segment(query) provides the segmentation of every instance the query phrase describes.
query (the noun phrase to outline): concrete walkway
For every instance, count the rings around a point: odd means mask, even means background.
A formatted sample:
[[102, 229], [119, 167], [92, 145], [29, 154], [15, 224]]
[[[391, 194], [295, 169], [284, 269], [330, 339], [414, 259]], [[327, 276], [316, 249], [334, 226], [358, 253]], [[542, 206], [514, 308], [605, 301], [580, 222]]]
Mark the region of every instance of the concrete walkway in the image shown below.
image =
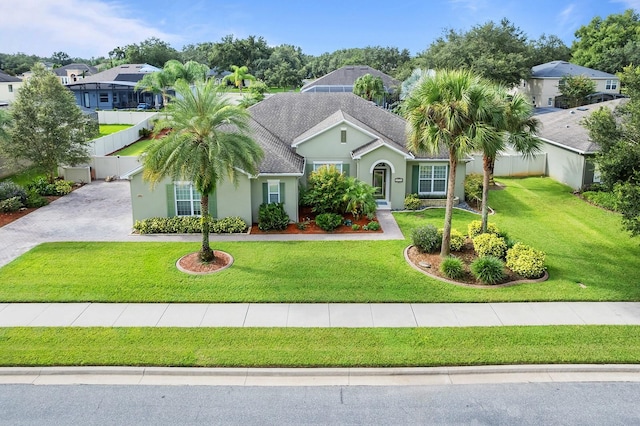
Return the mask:
[[537, 303], [501, 303], [367, 304], [347, 304], [329, 303], [307, 304], [261, 304], [257, 303], [191, 304], [158, 303], [154, 304], [104, 303], [28, 303], [0, 304], [0, 327], [356, 327], [450, 327], [538, 325], [640, 325], [640, 302], [541, 302]]

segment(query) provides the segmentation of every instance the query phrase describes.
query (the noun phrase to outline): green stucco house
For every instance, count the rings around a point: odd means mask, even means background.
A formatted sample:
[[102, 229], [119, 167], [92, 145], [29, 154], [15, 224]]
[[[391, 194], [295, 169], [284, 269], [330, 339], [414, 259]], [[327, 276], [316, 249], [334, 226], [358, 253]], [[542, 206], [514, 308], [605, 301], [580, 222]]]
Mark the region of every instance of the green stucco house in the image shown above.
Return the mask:
[[[244, 173], [236, 185], [227, 181], [220, 182], [215, 194], [210, 197], [210, 211], [214, 217], [239, 216], [249, 224], [257, 222], [259, 206], [263, 203], [282, 202], [291, 221], [299, 222], [298, 211], [299, 185], [305, 185], [308, 174], [324, 165], [334, 165], [345, 174], [355, 177], [377, 188], [379, 208], [402, 210], [405, 196], [410, 193], [417, 193], [426, 198], [446, 198], [449, 163], [446, 151], [436, 155], [413, 153], [406, 148], [406, 123], [404, 119], [351, 93], [283, 93], [274, 95], [249, 108], [254, 139], [263, 149], [265, 155], [256, 177]], [[153, 189], [142, 178], [142, 169], [138, 168], [127, 175], [130, 180], [134, 221], [152, 217], [170, 217], [176, 215], [199, 215], [199, 196], [188, 182], [164, 181]], [[457, 171], [456, 196], [464, 200], [463, 184], [466, 162], [461, 160]]]

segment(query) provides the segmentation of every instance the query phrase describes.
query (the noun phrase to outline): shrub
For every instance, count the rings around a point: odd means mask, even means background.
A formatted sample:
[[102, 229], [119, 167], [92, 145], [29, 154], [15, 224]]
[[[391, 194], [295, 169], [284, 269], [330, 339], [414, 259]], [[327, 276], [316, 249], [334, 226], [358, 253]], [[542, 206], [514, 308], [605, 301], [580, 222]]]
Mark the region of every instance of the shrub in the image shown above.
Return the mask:
[[361, 226], [358, 224], [353, 224], [351, 227], [353, 231], [357, 231], [361, 229]]
[[346, 177], [333, 166], [322, 166], [318, 170], [311, 173], [308, 180], [308, 186], [304, 196], [303, 203], [312, 207], [313, 212], [318, 213], [329, 213], [327, 212], [338, 213], [344, 211], [344, 203], [343, 199], [347, 186]]
[[379, 222], [374, 221], [370, 221], [369, 223], [363, 226], [363, 230], [376, 231], [380, 230], [380, 226]]
[[404, 202], [404, 208], [408, 210], [416, 210], [420, 208], [421, 206], [421, 202], [417, 194], [410, 194], [405, 197]]
[[297, 229], [302, 230], [306, 230], [308, 226], [308, 222], [306, 221], [302, 222], [300, 222], [296, 223], [296, 225]]
[[[461, 251], [464, 246], [466, 239], [464, 235], [459, 231], [455, 229], [451, 229], [450, 236], [450, 251]], [[438, 235], [441, 242], [443, 234], [443, 229], [438, 229]]]
[[349, 212], [353, 214], [354, 218], [357, 220], [364, 214], [368, 219], [372, 219], [375, 215], [377, 205], [374, 197], [375, 189], [371, 185], [352, 177], [346, 177], [346, 188], [343, 197], [343, 201], [346, 203], [345, 212]]
[[161, 217], [156, 217], [134, 222], [134, 230], [142, 234], [184, 233], [201, 233], [201, 218], [196, 216], [176, 216], [171, 218]]
[[334, 231], [337, 227], [341, 225], [343, 221], [343, 217], [341, 215], [333, 213], [323, 213], [318, 215], [317, 215], [315, 220], [317, 225], [322, 229], [328, 232]]
[[221, 219], [213, 221], [211, 228], [211, 231], [218, 234], [223, 233], [243, 233], [247, 231], [247, 226], [243, 219], [239, 217], [233, 216], [235, 217], [228, 217]]
[[618, 194], [614, 192], [607, 192], [601, 191], [597, 192], [593, 191], [582, 192], [582, 197], [590, 203], [605, 209], [612, 211], [617, 211], [619, 202]]
[[72, 190], [73, 182], [64, 180], [56, 180], [54, 183], [54, 188], [55, 194], [53, 195], [65, 195], [69, 194]]
[[[468, 224], [468, 236], [472, 239], [483, 232], [481, 230], [482, 228], [482, 222], [479, 220], [475, 220]], [[487, 233], [494, 234], [500, 234], [500, 231], [494, 223], [488, 222], [487, 227]]]
[[10, 198], [0, 201], [0, 212], [12, 212], [17, 211], [24, 206], [20, 199], [20, 197], [16, 196], [11, 198]]
[[283, 203], [272, 203], [264, 204], [264, 203], [259, 207], [258, 228], [263, 231], [276, 230], [285, 230], [289, 223], [289, 215], [285, 212]]
[[472, 262], [470, 266], [471, 271], [475, 278], [486, 284], [492, 285], [501, 281], [504, 277], [504, 263], [498, 258], [491, 256], [481, 257]]
[[544, 265], [545, 257], [545, 253], [541, 251], [520, 243], [516, 243], [511, 249], [507, 251], [506, 262], [506, 266], [514, 272], [526, 278], [540, 278], [544, 273], [545, 269]]
[[498, 258], [504, 258], [507, 250], [507, 246], [504, 239], [494, 234], [481, 234], [472, 239], [475, 252], [479, 257], [492, 256]]
[[0, 201], [8, 200], [17, 196], [22, 204], [26, 204], [28, 196], [27, 192], [24, 188], [17, 184], [11, 181], [7, 181], [3, 182], [0, 182]]
[[35, 179], [35, 180], [26, 186], [29, 191], [34, 191], [42, 196], [51, 196], [66, 195], [72, 191], [73, 182], [69, 181], [61, 180], [57, 180], [51, 183], [44, 177], [40, 177]]
[[29, 191], [27, 195], [27, 199], [25, 205], [26, 207], [31, 208], [38, 208], [46, 205], [49, 203], [48, 200], [34, 191]]
[[147, 138], [151, 136], [152, 132], [150, 129], [143, 127], [138, 131], [138, 133], [140, 138]]
[[465, 199], [476, 203], [481, 203], [482, 199], [483, 181], [483, 176], [479, 174], [470, 174], [465, 177], [464, 183], [464, 187]]
[[413, 243], [421, 252], [435, 252], [439, 248], [441, 244], [441, 240], [439, 236], [438, 237], [438, 232], [435, 226], [430, 224], [423, 227], [413, 229], [411, 236]]
[[460, 259], [453, 257], [449, 256], [442, 261], [439, 268], [441, 273], [447, 277], [453, 279], [459, 279], [464, 275], [463, 263]]

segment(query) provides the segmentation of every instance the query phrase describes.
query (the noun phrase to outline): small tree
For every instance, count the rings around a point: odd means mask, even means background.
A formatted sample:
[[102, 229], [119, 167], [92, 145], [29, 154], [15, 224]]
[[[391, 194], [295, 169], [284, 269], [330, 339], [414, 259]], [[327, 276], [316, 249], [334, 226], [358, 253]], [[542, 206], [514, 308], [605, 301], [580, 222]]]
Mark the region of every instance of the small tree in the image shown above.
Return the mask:
[[371, 220], [375, 215], [377, 205], [374, 196], [376, 189], [370, 185], [353, 177], [347, 177], [346, 182], [346, 189], [342, 199], [346, 204], [345, 211], [352, 213], [355, 219], [357, 220], [363, 215], [367, 216], [367, 218]]
[[375, 77], [370, 74], [365, 74], [354, 81], [353, 93], [369, 101], [373, 101], [380, 102], [384, 95], [384, 85], [382, 79], [379, 77]]
[[255, 81], [256, 79], [254, 76], [248, 73], [248, 66], [241, 66], [231, 65], [232, 73], [228, 75], [223, 78], [223, 82], [230, 81], [242, 92], [242, 87], [244, 87], [244, 81], [247, 80]]
[[18, 163], [25, 161], [31, 162], [39, 171], [46, 173], [51, 183], [57, 175], [57, 169], [60, 164], [75, 165], [86, 163], [89, 159], [87, 147], [90, 139], [95, 135], [95, 127], [88, 116], [84, 115], [77, 105], [73, 94], [63, 86], [54, 74], [46, 70], [43, 65], [38, 64], [32, 69], [33, 73], [32, 77], [24, 83], [10, 109], [12, 121], [7, 127], [7, 137], [0, 138], [0, 148], [7, 157]]
[[583, 75], [574, 76], [566, 75], [560, 79], [558, 87], [561, 94], [567, 101], [569, 107], [571, 108], [586, 104], [586, 97], [595, 92], [596, 84], [594, 81]]

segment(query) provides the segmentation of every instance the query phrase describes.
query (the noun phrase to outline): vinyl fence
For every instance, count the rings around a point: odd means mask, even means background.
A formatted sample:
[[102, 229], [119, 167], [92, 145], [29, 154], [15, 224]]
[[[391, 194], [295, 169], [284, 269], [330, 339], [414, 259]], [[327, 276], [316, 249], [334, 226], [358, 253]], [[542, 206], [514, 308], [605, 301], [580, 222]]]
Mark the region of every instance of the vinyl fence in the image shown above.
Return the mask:
[[[503, 153], [496, 158], [494, 170], [494, 176], [541, 176], [546, 174], [546, 153], [539, 153], [534, 155], [533, 158], [524, 158], [523, 154], [513, 153]], [[473, 161], [468, 162], [466, 169], [467, 175], [472, 173], [483, 174], [483, 158], [481, 154], [473, 154]]]

